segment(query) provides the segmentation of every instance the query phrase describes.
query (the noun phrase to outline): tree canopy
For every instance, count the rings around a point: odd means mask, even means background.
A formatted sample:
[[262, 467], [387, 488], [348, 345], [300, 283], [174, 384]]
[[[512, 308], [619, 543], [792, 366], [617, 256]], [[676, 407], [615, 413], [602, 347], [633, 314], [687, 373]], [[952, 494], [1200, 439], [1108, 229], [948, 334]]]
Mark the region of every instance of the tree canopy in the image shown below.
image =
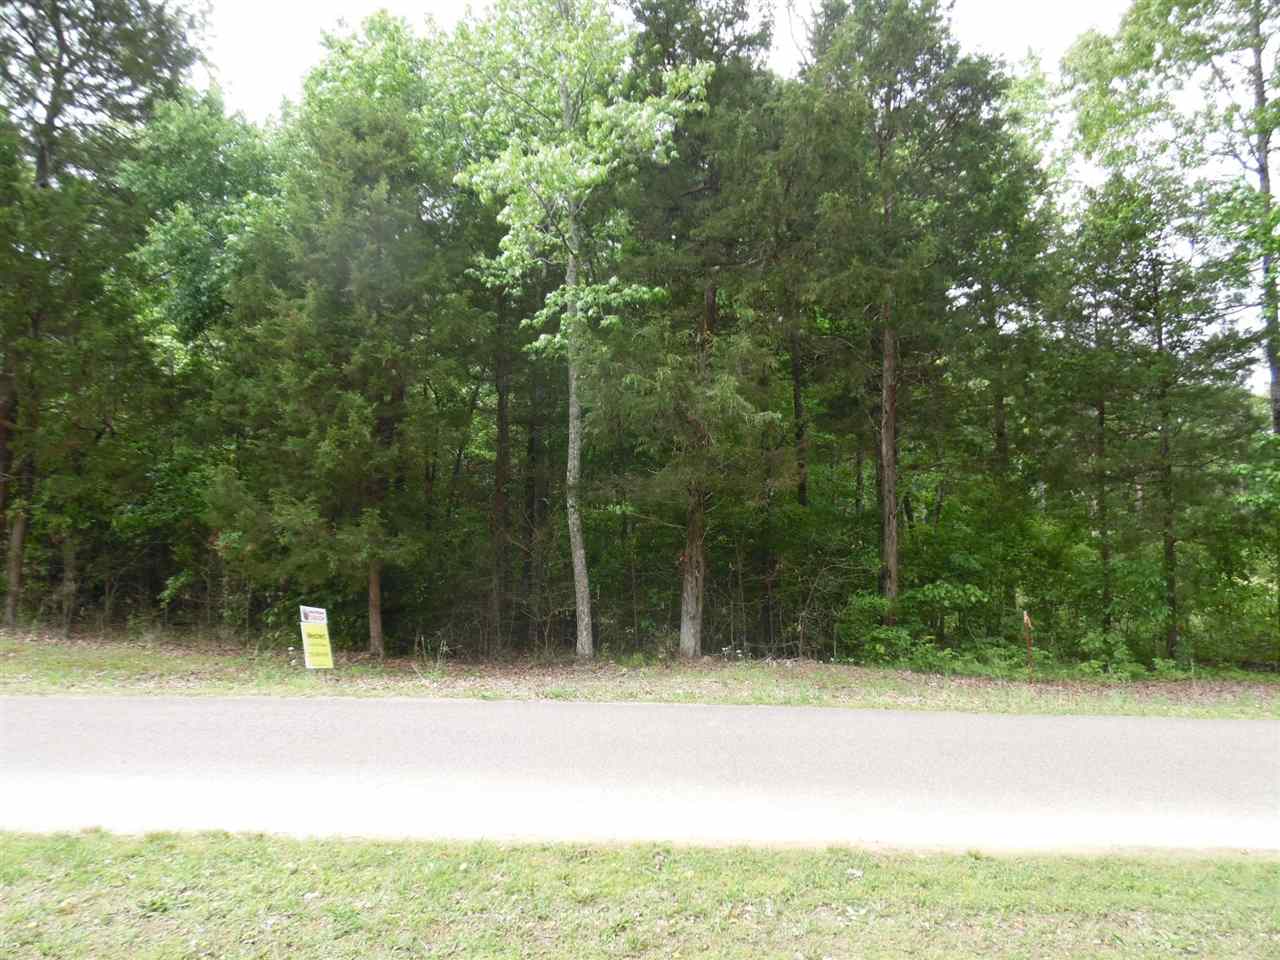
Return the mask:
[[[794, 78], [769, 70], [770, 6], [745, 0], [632, 0], [624, 13], [599, 0], [502, 0], [446, 32], [381, 14], [329, 37], [297, 100], [268, 126], [228, 113], [219, 91], [192, 87], [201, 23], [191, 7], [145, 1], [9, 3], [0, 14], [0, 496], [7, 622], [56, 621], [66, 630], [153, 619], [287, 640], [300, 603], [326, 606], [339, 641], [371, 653], [490, 656], [557, 652], [810, 657], [993, 669], [1022, 656], [1028, 620], [1045, 655], [1122, 675], [1205, 662], [1256, 664], [1280, 659], [1276, 242], [1272, 194], [1276, 11], [1266, 1], [1133, 0], [1115, 36], [1085, 35], [1069, 54], [1059, 98], [1039, 73], [964, 51], [941, 0], [829, 0], [815, 10], [804, 66]], [[1270, 359], [1271, 399], [1248, 392], [1259, 355]], [[1045, 133], [1069, 125], [1070, 145]]]

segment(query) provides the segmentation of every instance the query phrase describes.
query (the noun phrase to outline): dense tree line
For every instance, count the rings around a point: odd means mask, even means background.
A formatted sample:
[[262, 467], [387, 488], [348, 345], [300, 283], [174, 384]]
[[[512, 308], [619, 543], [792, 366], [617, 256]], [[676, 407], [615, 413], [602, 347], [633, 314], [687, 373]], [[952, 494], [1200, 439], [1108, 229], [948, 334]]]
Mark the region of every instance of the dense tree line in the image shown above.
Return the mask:
[[[19, 0], [0, 9], [0, 323], [0, 488], [7, 624], [54, 620], [67, 630], [141, 618], [291, 636], [298, 602], [330, 607], [337, 638], [375, 653], [663, 652], [835, 657], [922, 664], [1017, 657], [1026, 612], [1051, 653], [1113, 671], [1173, 663], [1280, 660], [1280, 472], [1275, 217], [1270, 183], [1278, 10], [1269, 0], [1135, 0], [1116, 36], [1086, 35], [1067, 58], [1064, 87], [959, 48], [940, 0], [824, 0], [811, 16], [807, 57], [794, 79], [768, 70], [769, 8], [726, 0], [505, 0], [446, 34], [377, 15], [355, 33], [332, 35], [299, 100], [267, 127], [228, 114], [217, 92], [186, 87], [200, 24], [183, 6], [140, 0]], [[1068, 120], [1070, 158], [1090, 160], [1088, 184], [1071, 180], [1052, 129]], [[1246, 389], [1258, 355], [1271, 362], [1271, 404]]]

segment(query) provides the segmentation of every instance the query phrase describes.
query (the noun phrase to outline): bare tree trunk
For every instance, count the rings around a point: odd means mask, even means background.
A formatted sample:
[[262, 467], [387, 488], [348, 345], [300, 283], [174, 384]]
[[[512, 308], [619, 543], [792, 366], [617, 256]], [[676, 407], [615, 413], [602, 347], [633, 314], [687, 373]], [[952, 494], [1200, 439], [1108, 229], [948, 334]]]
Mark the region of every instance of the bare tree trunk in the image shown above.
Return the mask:
[[764, 524], [761, 533], [761, 542], [753, 552], [753, 564], [758, 600], [756, 631], [752, 647], [771, 656], [775, 655], [775, 600], [773, 587], [777, 565], [776, 556], [772, 546], [771, 513], [770, 503], [766, 499]]
[[864, 508], [864, 455], [860, 439], [855, 454], [855, 514], [861, 518]]
[[794, 424], [794, 437], [797, 474], [797, 501], [802, 506], [808, 506], [808, 444], [807, 421], [803, 390], [803, 363], [799, 333], [792, 329], [790, 336], [790, 350]]
[[425, 468], [423, 480], [423, 490], [425, 502], [425, 513], [427, 526], [433, 526], [433, 518], [438, 470], [437, 454], [433, 451], [430, 455], [429, 461]]
[[1006, 400], [1002, 386], [993, 384], [993, 446], [997, 477], [1002, 483], [1007, 480], [1010, 467], [1010, 450], [1008, 437]]
[[1106, 402], [1100, 400], [1097, 405], [1096, 428], [1096, 454], [1095, 477], [1097, 504], [1097, 518], [1099, 537], [1099, 556], [1102, 584], [1102, 627], [1104, 632], [1110, 632], [1113, 624], [1112, 546], [1109, 513], [1109, 492], [1105, 458], [1107, 454], [1106, 423]]
[[[5, 625], [14, 628], [17, 624], [18, 609], [24, 586], [24, 568], [25, 550], [30, 520], [31, 502], [35, 492], [36, 473], [35, 466], [35, 451], [28, 449], [22, 456], [16, 492], [21, 502], [16, 508], [16, 515], [10, 518], [7, 558]], [[30, 402], [26, 413], [28, 431], [34, 430], [33, 413]]]
[[0, 533], [7, 529], [7, 516], [12, 478], [10, 474], [12, 466], [12, 436], [16, 426], [17, 406], [17, 395], [14, 351], [12, 344], [5, 344], [4, 369], [0, 376]]
[[[8, 627], [16, 626], [18, 605], [23, 589], [25, 550], [30, 521], [31, 504], [35, 495], [37, 476], [36, 453], [32, 442], [37, 435], [39, 423], [39, 398], [31, 371], [32, 365], [28, 362], [24, 397], [19, 401], [18, 382], [14, 380], [13, 406], [21, 405], [22, 419], [21, 432], [28, 439], [27, 448], [22, 455], [20, 473], [17, 479], [17, 496], [23, 499], [17, 517], [12, 518], [8, 544], [7, 569], [7, 588], [5, 622]], [[40, 337], [43, 320], [41, 313], [37, 312], [30, 317], [30, 336], [33, 343]], [[15, 356], [14, 369], [19, 369], [19, 360]]]
[[1280, 541], [1272, 538], [1271, 547], [1272, 552], [1271, 556], [1273, 579], [1273, 596], [1275, 659], [1276, 669], [1280, 672]]
[[[881, 369], [879, 479], [881, 530], [881, 594], [886, 601], [885, 626], [895, 626], [899, 591], [899, 556], [897, 486], [898, 475], [897, 438], [897, 364], [898, 340], [894, 322], [891, 289], [885, 289], [880, 307]], [[895, 197], [889, 184], [883, 180], [891, 164], [890, 157], [896, 133], [891, 127], [877, 136], [878, 168], [884, 187], [881, 215], [886, 236], [894, 223]], [[885, 121], [891, 115], [894, 94], [886, 89], [880, 107]]]
[[702, 652], [702, 629], [704, 602], [705, 572], [705, 497], [700, 485], [696, 484], [690, 486], [686, 532], [686, 544], [681, 560], [683, 576], [681, 607], [680, 654], [686, 657], [700, 657]]
[[482, 384], [478, 382], [473, 386], [468, 403], [468, 410], [465, 428], [455, 452], [446, 503], [446, 518], [452, 519], [456, 504], [462, 476], [462, 470], [465, 453], [470, 441], [474, 418]]
[[[1268, 99], [1266, 66], [1263, 61], [1265, 47], [1270, 38], [1264, 35], [1260, 5], [1255, 4], [1251, 20], [1252, 60], [1250, 71], [1254, 96], [1254, 108], [1259, 120], [1254, 145], [1255, 161], [1263, 210], [1263, 221], [1269, 234], [1273, 204], [1270, 164], [1271, 132], [1263, 115], [1271, 108]], [[1277, 290], [1277, 279], [1274, 259], [1268, 246], [1262, 256], [1264, 342], [1270, 377], [1270, 395], [1273, 433], [1280, 434], [1280, 295]]]
[[[1011, 487], [1010, 481], [1011, 460], [1007, 421], [1007, 409], [1005, 388], [1001, 376], [997, 375], [992, 384], [992, 423], [994, 470], [998, 495], [1003, 503], [1010, 495]], [[997, 611], [996, 619], [988, 626], [994, 636], [998, 634], [1002, 617], [1017, 610], [1017, 569], [1009, 566], [1004, 572], [1001, 590], [1003, 611]]]
[[1157, 355], [1161, 363], [1157, 401], [1159, 416], [1161, 523], [1163, 547], [1163, 572], [1166, 606], [1166, 625], [1165, 634], [1167, 657], [1176, 660], [1182, 659], [1178, 619], [1177, 578], [1177, 548], [1175, 534], [1175, 511], [1173, 466], [1171, 454], [1171, 413], [1169, 399], [1169, 380], [1166, 363], [1167, 354], [1163, 323], [1163, 314], [1159, 305], [1160, 291], [1158, 274], [1154, 293]]
[[33, 451], [27, 451], [23, 458], [20, 476], [18, 494], [22, 500], [10, 522], [6, 569], [7, 585], [5, 612], [5, 625], [12, 628], [17, 626], [18, 610], [24, 586], [24, 564], [25, 550], [35, 478]]
[[[1175, 516], [1173, 494], [1172, 466], [1166, 459], [1162, 466], [1162, 516], [1163, 568], [1166, 608], [1166, 642], [1167, 656], [1174, 660], [1182, 660], [1182, 646], [1178, 618], [1177, 558], [1177, 544], [1175, 534]], [[1168, 451], [1166, 437], [1162, 442], [1162, 453], [1167, 459]]]
[[[754, 636], [749, 633], [743, 576], [739, 575], [739, 589], [744, 617], [744, 644], [749, 643], [752, 651], [765, 651], [770, 655], [775, 654], [775, 604], [774, 587], [778, 563], [773, 541], [773, 507], [774, 485], [771, 471], [767, 471], [759, 494], [761, 519], [749, 569], [754, 572], [753, 579], [757, 585], [753, 595], [758, 596], [757, 623]], [[773, 449], [771, 439], [763, 434], [760, 438], [762, 454], [766, 456]], [[761, 373], [761, 388], [770, 391], [770, 372], [767, 367]]]
[[[380, 658], [385, 655], [382, 618], [382, 584], [383, 562], [381, 557], [369, 560], [368, 582], [369, 653]], [[397, 375], [387, 406], [379, 412], [375, 420], [375, 434], [380, 445], [387, 450], [391, 450], [395, 442], [398, 426], [403, 419], [406, 395], [405, 383]], [[389, 494], [399, 483], [399, 477], [379, 473], [368, 475], [367, 505], [379, 510], [384, 508]], [[456, 464], [450, 495], [451, 500], [457, 483], [458, 465]], [[472, 397], [472, 411], [475, 404], [475, 391]]]
[[526, 619], [526, 642], [530, 649], [536, 647], [539, 637], [542, 566], [541, 534], [547, 493], [542, 461], [541, 414], [543, 396], [537, 368], [531, 371], [532, 385], [524, 477], [525, 546], [522, 573], [523, 607]]
[[629, 581], [632, 628], [631, 635], [633, 649], [637, 650], [641, 649], [640, 620], [640, 605], [638, 589], [638, 576], [637, 545], [633, 527], [627, 514], [623, 513], [621, 517], [622, 525], [622, 537], [625, 544]]
[[64, 638], [69, 638], [74, 620], [79, 590], [78, 583], [77, 549], [74, 537], [69, 532], [62, 541], [63, 573], [61, 588], [62, 598], [62, 634]]
[[10, 524], [7, 557], [7, 586], [5, 608], [5, 625], [10, 628], [17, 627], [18, 609], [23, 587], [23, 562], [28, 519], [28, 506], [24, 503], [18, 509]]
[[880, 436], [881, 486], [881, 532], [882, 594], [889, 604], [884, 623], [889, 627], [896, 622], [896, 603], [899, 593], [899, 552], [897, 486], [897, 339], [896, 332], [890, 325], [890, 308], [886, 302], [882, 309], [882, 383]]
[[509, 551], [511, 536], [507, 489], [510, 477], [509, 358], [507, 352], [506, 329], [503, 296], [499, 293], [496, 316], [497, 338], [494, 366], [496, 402], [496, 441], [492, 522], [493, 554], [492, 610], [494, 635], [500, 647], [507, 632], [511, 600], [510, 596]]
[[[566, 503], [575, 591], [576, 623], [576, 655], [581, 658], [593, 657], [593, 638], [590, 587], [580, 505], [581, 450], [582, 446], [582, 411], [579, 393], [579, 367], [575, 341], [581, 334], [577, 328], [578, 308], [573, 296], [578, 283], [579, 259], [582, 243], [577, 221], [572, 211], [568, 217], [568, 252], [565, 283], [571, 294], [566, 320], [569, 389], [568, 406], [568, 452], [566, 470]], [[562, 121], [566, 130], [572, 130], [575, 120], [568, 79], [562, 75], [559, 81]], [[567, 29], [572, 29], [572, 12], [567, 0], [560, 0], [560, 10]]]
[[368, 651], [371, 655], [381, 658], [385, 656], [385, 649], [382, 618], [382, 592], [381, 587], [382, 561], [374, 559], [369, 562], [368, 573], [368, 600], [369, 644]]
[[[1265, 351], [1270, 377], [1270, 399], [1273, 433], [1280, 434], [1280, 325], [1278, 321], [1277, 300], [1278, 296], [1274, 262], [1270, 254], [1263, 257], [1265, 329]], [[1269, 201], [1265, 205], [1271, 207]]]
[[[686, 526], [686, 546], [681, 558], [682, 577], [680, 651], [683, 656], [696, 657], [701, 655], [705, 581], [705, 521], [706, 491], [700, 477], [690, 482]], [[709, 353], [711, 341], [717, 322], [717, 287], [709, 282], [704, 293], [704, 305], [696, 329], [697, 374], [701, 385], [705, 385], [709, 370]], [[696, 441], [704, 451], [711, 441], [704, 427], [698, 425], [701, 432]]]
[[581, 658], [593, 657], [593, 640], [590, 589], [580, 505], [579, 490], [581, 466], [582, 414], [578, 390], [578, 373], [576, 361], [571, 358], [569, 362], [569, 410], [568, 459], [566, 471], [566, 500], [574, 581], [577, 626], [576, 654]]
[[928, 512], [928, 518], [930, 523], [935, 527], [939, 525], [946, 504], [948, 491], [948, 483], [945, 476], [939, 480], [935, 494], [933, 506]]

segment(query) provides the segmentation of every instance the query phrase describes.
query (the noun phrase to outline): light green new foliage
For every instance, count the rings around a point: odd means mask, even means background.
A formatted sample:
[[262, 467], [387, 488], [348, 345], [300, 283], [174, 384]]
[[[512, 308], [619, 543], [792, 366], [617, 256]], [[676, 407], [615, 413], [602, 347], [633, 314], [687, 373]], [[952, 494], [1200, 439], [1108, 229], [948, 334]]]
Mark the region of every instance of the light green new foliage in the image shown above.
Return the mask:
[[172, 352], [182, 354], [171, 345], [179, 341], [186, 350], [198, 350], [213, 343], [209, 337], [226, 318], [225, 286], [236, 268], [230, 241], [257, 196], [271, 196], [276, 192], [278, 160], [266, 135], [238, 115], [226, 115], [221, 94], [216, 88], [202, 95], [191, 94], [163, 104], [140, 138], [138, 155], [123, 164], [122, 181], [149, 208], [159, 212], [148, 226], [146, 241], [132, 254], [146, 273], [137, 290], [138, 299], [163, 322]]
[[[1274, 109], [1274, 51], [1269, 49], [1277, 24], [1277, 9], [1266, 0], [1133, 0], [1113, 36], [1090, 31], [1076, 42], [1065, 62], [1085, 146], [1111, 161], [1155, 151], [1170, 151], [1186, 164], [1218, 158], [1241, 164], [1252, 173], [1258, 159], [1250, 156], [1257, 134], [1273, 132], [1280, 120]], [[1259, 104], [1253, 78], [1255, 47], [1260, 58], [1264, 101]], [[1172, 129], [1179, 138], [1167, 136]]]
[[[570, 258], [590, 262], [591, 270], [572, 297], [554, 296], [549, 301], [553, 310], [573, 304], [584, 308], [583, 316], [606, 313], [610, 304], [642, 293], [609, 280], [608, 271], [629, 228], [618, 205], [589, 203], [643, 158], [668, 159], [675, 125], [700, 102], [709, 71], [706, 67], [668, 71], [662, 94], [634, 100], [623, 93], [633, 39], [610, 15], [606, 4], [595, 0], [501, 0], [487, 19], [462, 24], [448, 46], [460, 124], [497, 138], [500, 149], [471, 163], [458, 177], [458, 182], [474, 189], [483, 199], [504, 202], [498, 217], [507, 229], [498, 258], [489, 264], [500, 277], [512, 283], [545, 266], [567, 269]], [[563, 325], [557, 341], [574, 333]]]
[[1280, 246], [1275, 229], [1272, 163], [1280, 117], [1280, 62], [1276, 35], [1280, 30], [1280, 6], [1270, 0], [1133, 0], [1115, 35], [1085, 34], [1073, 48], [1064, 65], [1072, 86], [1081, 143], [1086, 152], [1113, 168], [1156, 165], [1169, 169], [1178, 180], [1201, 179], [1211, 200], [1205, 205], [1209, 221], [1236, 247], [1242, 262], [1260, 267], [1261, 319], [1271, 379], [1272, 432], [1280, 433], [1280, 306], [1275, 265]]
[[702, 67], [671, 70], [664, 75], [661, 94], [630, 100], [625, 94], [631, 40], [600, 0], [501, 0], [485, 20], [462, 24], [446, 52], [457, 68], [454, 91], [464, 125], [479, 124], [501, 147], [475, 162], [459, 175], [458, 182], [474, 189], [485, 203], [495, 199], [505, 202], [497, 217], [507, 230], [496, 258], [480, 258], [492, 280], [515, 285], [540, 266], [564, 271], [563, 284], [548, 297], [538, 320], [561, 315], [558, 333], [544, 335], [544, 340], [564, 349], [568, 362], [568, 411], [565, 497], [574, 580], [578, 656], [591, 657], [594, 648], [590, 588], [579, 494], [583, 422], [579, 382], [588, 322], [609, 317], [621, 305], [647, 295], [643, 288], [624, 286], [612, 274], [628, 229], [619, 203], [601, 197], [639, 158], [666, 159], [677, 122], [701, 97], [709, 69]]

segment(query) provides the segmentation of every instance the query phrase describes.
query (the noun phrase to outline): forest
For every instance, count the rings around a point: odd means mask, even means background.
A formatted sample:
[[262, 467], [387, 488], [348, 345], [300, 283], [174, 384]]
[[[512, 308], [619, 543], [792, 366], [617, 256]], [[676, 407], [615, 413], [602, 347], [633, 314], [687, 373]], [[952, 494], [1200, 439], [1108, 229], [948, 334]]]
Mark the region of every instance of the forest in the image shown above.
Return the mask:
[[741, 0], [501, 0], [449, 30], [380, 15], [330, 36], [298, 99], [262, 125], [227, 110], [216, 84], [200, 83], [202, 23], [197, 7], [158, 0], [6, 0], [0, 7], [0, 503], [6, 626], [90, 632], [145, 622], [293, 643], [299, 604], [326, 606], [338, 645], [374, 656], [650, 656], [804, 657], [919, 667], [1020, 661], [1029, 628], [1041, 656], [1103, 674], [1280, 664], [1280, 255], [1271, 171], [1280, 107], [1277, 0], [1132, 0], [1116, 33], [1080, 36], [1062, 65], [1006, 64], [959, 47], [943, 0], [819, 0], [794, 77], [769, 69], [773, 4]]

